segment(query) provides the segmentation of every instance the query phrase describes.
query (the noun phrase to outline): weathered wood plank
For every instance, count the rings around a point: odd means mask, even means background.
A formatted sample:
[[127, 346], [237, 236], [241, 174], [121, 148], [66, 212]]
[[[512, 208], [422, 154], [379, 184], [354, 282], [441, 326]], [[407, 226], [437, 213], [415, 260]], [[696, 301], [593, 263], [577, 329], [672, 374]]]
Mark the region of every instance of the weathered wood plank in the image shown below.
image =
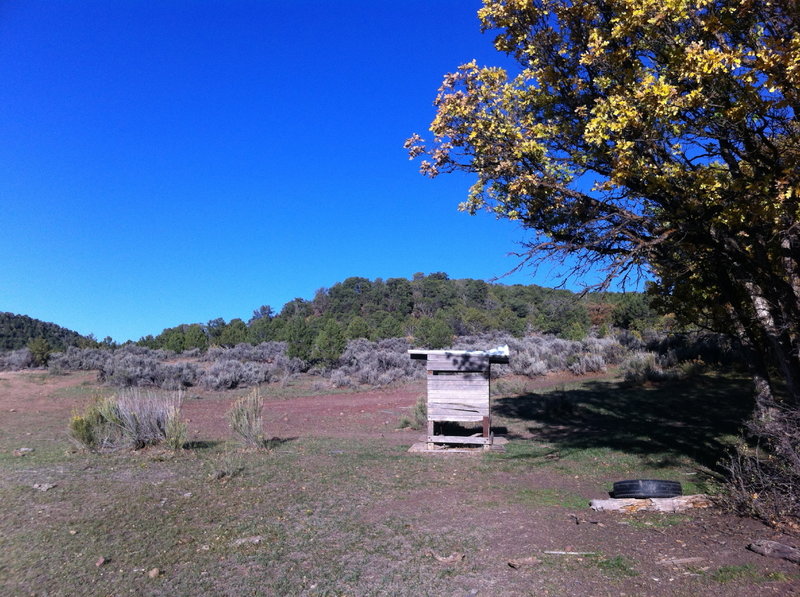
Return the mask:
[[445, 350], [428, 350], [412, 349], [407, 351], [412, 360], [427, 360], [433, 356], [442, 356], [446, 355], [451, 357], [460, 356], [467, 354], [474, 356], [486, 356], [490, 363], [507, 364], [509, 361], [509, 356], [505, 354], [487, 354], [482, 351]]
[[429, 416], [460, 415], [471, 415], [484, 416], [488, 415], [488, 409], [486, 409], [464, 405], [438, 405], [429, 409]]
[[489, 400], [484, 396], [480, 396], [463, 393], [446, 393], [444, 392], [431, 395], [430, 394], [427, 402], [429, 406], [433, 404], [470, 404], [474, 406], [489, 407]]
[[455, 371], [429, 371], [427, 377], [428, 381], [452, 382], [463, 381], [467, 381], [471, 382], [489, 380], [489, 371]]
[[476, 416], [479, 420], [484, 416], [488, 416], [488, 410], [477, 408], [469, 408], [459, 407], [453, 408], [443, 407], [439, 407], [434, 409], [429, 409], [427, 417], [430, 418], [436, 418], [441, 421], [443, 417], [451, 417], [455, 420], [466, 420], [460, 417], [470, 417], [470, 420], [474, 420]]
[[427, 388], [456, 388], [460, 387], [471, 388], [482, 388], [487, 391], [489, 387], [489, 379], [462, 380], [454, 379], [453, 380], [440, 378], [440, 376], [434, 376], [427, 380]]
[[438, 390], [432, 390], [428, 392], [428, 400], [461, 400], [462, 398], [469, 401], [475, 401], [489, 403], [489, 395], [485, 392], [466, 390], [450, 390], [440, 389]]
[[476, 415], [458, 414], [450, 413], [452, 414], [440, 415], [431, 415], [429, 419], [438, 423], [445, 423], [452, 422], [463, 423], [478, 424], [482, 422], [483, 418], [480, 414]]
[[464, 381], [456, 379], [452, 380], [444, 379], [430, 379], [428, 382], [428, 390], [470, 390], [474, 392], [484, 392], [488, 397], [489, 393], [489, 379], [477, 379], [470, 381]]
[[485, 371], [489, 369], [490, 364], [489, 357], [484, 355], [452, 354], [445, 354], [443, 355], [428, 355], [427, 362], [427, 370], [432, 371]]
[[428, 443], [448, 443], [471, 444], [487, 444], [492, 442], [492, 437], [468, 436], [454, 436], [434, 435], [430, 435], [426, 438]]

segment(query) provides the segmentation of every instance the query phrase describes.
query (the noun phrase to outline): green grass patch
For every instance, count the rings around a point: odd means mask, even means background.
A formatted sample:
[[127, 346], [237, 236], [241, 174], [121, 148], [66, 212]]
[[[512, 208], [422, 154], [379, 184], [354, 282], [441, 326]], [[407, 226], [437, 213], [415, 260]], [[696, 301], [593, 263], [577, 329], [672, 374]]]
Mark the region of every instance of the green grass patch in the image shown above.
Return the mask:
[[549, 488], [543, 488], [539, 489], [522, 489], [516, 492], [514, 496], [514, 500], [523, 504], [534, 507], [560, 507], [572, 509], [584, 509], [588, 506], [589, 500], [579, 495], [569, 492], [557, 489]]
[[744, 580], [753, 581], [760, 579], [761, 575], [757, 568], [751, 564], [746, 564], [742, 565], [727, 565], [719, 568], [710, 574], [710, 578], [716, 582], [723, 583], [740, 581]]
[[634, 566], [634, 562], [630, 559], [624, 556], [619, 555], [608, 558], [601, 556], [595, 559], [595, 565], [607, 576], [611, 578], [619, 578], [634, 577], [639, 575]]
[[690, 520], [689, 516], [674, 514], [652, 514], [642, 513], [641, 516], [633, 517], [626, 520], [627, 525], [634, 528], [645, 529], [662, 529], [677, 526], [684, 524]]

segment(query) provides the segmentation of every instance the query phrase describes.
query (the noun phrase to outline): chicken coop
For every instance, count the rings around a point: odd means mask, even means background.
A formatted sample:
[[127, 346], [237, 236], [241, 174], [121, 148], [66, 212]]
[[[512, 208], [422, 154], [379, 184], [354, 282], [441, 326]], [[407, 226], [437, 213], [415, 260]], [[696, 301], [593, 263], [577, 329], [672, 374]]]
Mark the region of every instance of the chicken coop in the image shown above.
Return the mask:
[[[411, 359], [426, 361], [427, 379], [427, 449], [434, 449], [437, 444], [458, 444], [479, 445], [487, 449], [492, 445], [490, 395], [490, 369], [492, 364], [504, 364], [509, 362], [508, 346], [487, 351], [445, 350], [408, 350]], [[471, 436], [449, 435], [437, 431], [448, 427], [443, 423], [479, 423], [483, 432]]]

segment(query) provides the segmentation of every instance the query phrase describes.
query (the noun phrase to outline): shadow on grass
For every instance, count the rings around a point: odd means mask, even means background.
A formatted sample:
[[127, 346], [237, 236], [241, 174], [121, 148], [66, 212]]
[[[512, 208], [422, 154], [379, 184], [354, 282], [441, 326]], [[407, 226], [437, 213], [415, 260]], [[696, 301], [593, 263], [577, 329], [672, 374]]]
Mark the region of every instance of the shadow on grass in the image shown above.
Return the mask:
[[203, 450], [210, 449], [214, 448], [218, 446], [223, 442], [219, 441], [190, 441], [183, 444], [183, 449], [188, 450]]
[[[220, 447], [226, 443], [225, 441], [220, 441], [216, 440], [212, 441], [204, 441], [190, 441], [183, 444], [183, 450], [209, 450]], [[290, 437], [284, 438], [275, 437], [263, 440], [262, 448], [271, 449], [279, 447], [284, 444], [295, 441], [299, 437]]]
[[745, 377], [732, 374], [708, 374], [690, 380], [666, 382], [650, 387], [627, 387], [618, 382], [608, 381], [589, 382], [574, 390], [557, 390], [541, 394], [528, 394], [494, 400], [494, 412], [498, 415], [524, 425], [538, 439], [555, 445], [557, 450], [572, 449], [607, 448], [641, 456], [650, 456], [660, 466], [673, 466], [685, 456], [710, 469], [719, 471], [719, 462], [726, 450], [725, 436], [736, 435], [753, 407], [752, 388]]
[[296, 436], [284, 438], [274, 437], [264, 440], [264, 447], [268, 449], [272, 449], [277, 448], [285, 444], [298, 440], [300, 438]]

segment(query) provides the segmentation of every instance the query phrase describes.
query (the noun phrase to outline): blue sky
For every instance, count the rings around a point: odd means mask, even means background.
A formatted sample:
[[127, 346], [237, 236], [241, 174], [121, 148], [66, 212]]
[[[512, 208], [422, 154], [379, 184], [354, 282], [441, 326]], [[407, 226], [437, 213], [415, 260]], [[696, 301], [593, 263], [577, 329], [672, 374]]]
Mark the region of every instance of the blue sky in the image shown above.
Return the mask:
[[[4, 0], [0, 12], [0, 311], [22, 313], [101, 338], [135, 339], [177, 324], [249, 316], [262, 303], [277, 309], [294, 297], [313, 298], [314, 292], [349, 277], [410, 277], [416, 272], [446, 271], [453, 278], [489, 279], [510, 270], [517, 261], [508, 255], [525, 236], [517, 226], [484, 213], [473, 218], [456, 210], [471, 181], [462, 176], [427, 180], [408, 159], [402, 143], [413, 132], [425, 133], [433, 114], [432, 101], [445, 73], [474, 58], [481, 64], [501, 64], [505, 58], [492, 49], [491, 34], [481, 34], [476, 16], [479, 0], [407, 0], [403, 2], [287, 0], [104, 1]], [[504, 283], [554, 283], [529, 271], [504, 279]]]

